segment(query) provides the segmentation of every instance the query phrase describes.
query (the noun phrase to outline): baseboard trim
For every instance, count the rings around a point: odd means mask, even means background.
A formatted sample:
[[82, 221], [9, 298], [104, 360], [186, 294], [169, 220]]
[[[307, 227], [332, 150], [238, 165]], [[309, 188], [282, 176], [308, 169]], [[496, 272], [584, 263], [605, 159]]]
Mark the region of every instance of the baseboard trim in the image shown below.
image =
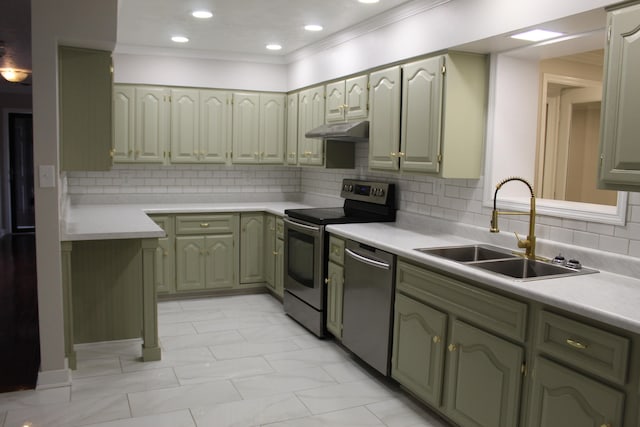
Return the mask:
[[[43, 390], [70, 386], [72, 379], [71, 374], [71, 370], [66, 367], [63, 369], [58, 370], [42, 371], [39, 372], [37, 381], [36, 390]], [[66, 359], [65, 361], [65, 366], [67, 365]]]

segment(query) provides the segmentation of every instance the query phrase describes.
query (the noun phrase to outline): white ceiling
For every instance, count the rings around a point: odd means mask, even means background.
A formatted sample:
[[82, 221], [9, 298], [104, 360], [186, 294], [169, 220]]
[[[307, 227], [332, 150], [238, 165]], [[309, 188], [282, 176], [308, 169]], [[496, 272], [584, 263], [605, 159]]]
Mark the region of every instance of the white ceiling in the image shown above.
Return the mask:
[[[135, 51], [139, 53], [150, 48], [156, 52], [169, 49], [187, 54], [190, 50], [195, 56], [228, 55], [245, 55], [270, 56], [276, 61], [306, 46], [320, 42], [363, 23], [379, 21], [400, 9], [426, 7], [443, 1], [425, 0], [381, 0], [375, 4], [363, 4], [355, 0], [134, 0], [121, 0], [119, 14], [116, 52]], [[193, 18], [190, 13], [198, 8], [212, 11], [214, 17], [205, 20]], [[183, 35], [191, 40], [185, 44], [176, 44], [169, 39], [174, 35]], [[307, 32], [303, 27], [307, 24], [319, 24], [325, 28], [320, 32]], [[281, 51], [269, 51], [264, 47], [269, 43], [277, 43], [283, 46]]]

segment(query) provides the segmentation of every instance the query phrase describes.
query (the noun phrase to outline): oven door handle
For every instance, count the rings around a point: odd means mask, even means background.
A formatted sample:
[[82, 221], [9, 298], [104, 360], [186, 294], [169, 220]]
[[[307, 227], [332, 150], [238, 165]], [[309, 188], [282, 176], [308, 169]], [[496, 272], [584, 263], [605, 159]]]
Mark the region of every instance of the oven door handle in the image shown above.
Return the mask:
[[345, 249], [345, 253], [355, 260], [377, 268], [388, 270], [390, 269], [390, 265], [387, 263], [378, 261], [361, 255], [347, 248]]
[[320, 231], [320, 227], [318, 227], [310, 226], [291, 221], [285, 218], [284, 217], [284, 222], [289, 225], [295, 228], [300, 228], [315, 232], [319, 232]]

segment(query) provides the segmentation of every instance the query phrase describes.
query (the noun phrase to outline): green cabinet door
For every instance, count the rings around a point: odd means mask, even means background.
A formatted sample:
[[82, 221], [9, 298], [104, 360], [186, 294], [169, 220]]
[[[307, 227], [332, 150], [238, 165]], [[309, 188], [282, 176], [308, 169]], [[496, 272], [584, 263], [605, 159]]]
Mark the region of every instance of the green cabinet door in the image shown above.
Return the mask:
[[640, 122], [637, 115], [640, 110], [640, 85], [637, 78], [637, 72], [640, 68], [640, 5], [636, 5], [611, 12], [608, 17], [610, 38], [605, 48], [606, 54], [606, 72], [602, 110], [601, 139], [600, 188], [637, 191], [640, 186], [640, 146], [637, 141], [640, 130]]
[[459, 320], [454, 320], [452, 326], [448, 348], [448, 363], [446, 383], [445, 412], [455, 422], [462, 426], [503, 427], [518, 426], [521, 389], [523, 354], [523, 349], [498, 337], [471, 326]]
[[260, 163], [259, 134], [260, 102], [260, 95], [256, 93], [233, 93], [233, 105], [232, 109], [233, 113], [232, 126], [232, 163]]
[[300, 165], [324, 165], [324, 140], [313, 138], [306, 138], [305, 133], [325, 123], [325, 105], [324, 86], [317, 86], [300, 92], [298, 96], [298, 161]]
[[298, 147], [298, 93], [287, 95], [287, 112], [286, 135], [286, 164], [291, 165], [296, 165], [298, 161], [297, 151]]
[[159, 293], [173, 293], [175, 290], [175, 260], [173, 239], [167, 238], [160, 238], [158, 247], [156, 249], [156, 262], [155, 266], [156, 270], [155, 278], [156, 284], [156, 291]]
[[241, 216], [240, 258], [240, 284], [250, 284], [264, 281], [264, 213], [243, 213]]
[[275, 291], [276, 287], [276, 254], [277, 256], [276, 247], [276, 232], [275, 215], [267, 215], [266, 217], [264, 253], [265, 267], [265, 280], [267, 284], [272, 291]]
[[233, 234], [217, 234], [204, 237], [204, 242], [205, 252], [204, 256], [205, 268], [205, 287], [208, 289], [217, 289], [232, 288], [234, 285], [234, 238]]
[[176, 287], [178, 291], [188, 290], [205, 289], [205, 260], [203, 255], [205, 252], [205, 239], [201, 236], [178, 236], [176, 239]]
[[136, 162], [163, 163], [165, 162], [170, 140], [170, 89], [162, 87], [140, 86], [135, 89], [136, 97], [135, 103], [136, 107], [135, 126], [136, 146], [134, 157]]
[[200, 148], [200, 97], [199, 90], [195, 89], [173, 88], [171, 92], [170, 127], [171, 127], [170, 142], [170, 158], [171, 162], [197, 162], [204, 154]]
[[543, 358], [537, 358], [535, 368], [532, 374], [533, 382], [528, 427], [558, 427], [609, 426], [614, 427], [623, 425], [624, 394], [618, 391], [554, 363]]
[[281, 239], [277, 239], [276, 244], [276, 251], [275, 274], [275, 292], [277, 296], [283, 297], [284, 291], [284, 241]]
[[369, 133], [369, 165], [371, 169], [399, 170], [400, 127], [401, 87], [401, 70], [399, 66], [389, 68], [373, 72], [369, 77], [370, 128]]
[[398, 293], [395, 300], [393, 346], [393, 351], [391, 373], [393, 378], [399, 382], [418, 397], [435, 406], [439, 406], [441, 401], [442, 386], [444, 367], [446, 329], [447, 323], [447, 315], [424, 304], [406, 296]]
[[327, 279], [327, 317], [326, 324], [327, 330], [333, 334], [336, 338], [341, 339], [342, 335], [343, 294], [344, 276], [344, 268], [341, 266], [333, 262], [328, 262]]
[[113, 96], [113, 162], [128, 162], [134, 160], [135, 142], [135, 87], [127, 85], [114, 85]]
[[60, 139], [60, 169], [67, 171], [101, 171], [110, 170], [112, 165], [112, 87], [111, 52], [60, 46], [58, 54], [59, 63]]
[[285, 120], [286, 94], [272, 94], [264, 93], [260, 94], [259, 137], [260, 163], [267, 164], [283, 164], [285, 156], [285, 141], [286, 137]]

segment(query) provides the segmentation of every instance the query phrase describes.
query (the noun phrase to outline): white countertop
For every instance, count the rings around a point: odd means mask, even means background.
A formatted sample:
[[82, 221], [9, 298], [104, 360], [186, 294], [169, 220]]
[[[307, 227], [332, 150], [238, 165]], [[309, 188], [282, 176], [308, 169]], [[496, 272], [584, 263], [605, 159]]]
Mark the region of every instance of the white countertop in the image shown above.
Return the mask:
[[105, 240], [112, 239], [154, 238], [164, 237], [166, 233], [146, 214], [191, 213], [248, 212], [257, 211], [264, 211], [278, 215], [283, 215], [285, 209], [313, 207], [306, 204], [294, 202], [232, 202], [230, 203], [187, 203], [173, 204], [169, 203], [151, 204], [102, 204], [72, 205], [68, 208], [66, 218], [61, 227], [61, 241]]
[[633, 332], [640, 334], [640, 279], [602, 271], [598, 273], [527, 281], [520, 281], [446, 259], [421, 253], [413, 249], [487, 242], [479, 242], [444, 233], [427, 235], [404, 229], [393, 223], [377, 224], [366, 224], [331, 225], [326, 228], [330, 233], [358, 241], [395, 254], [403, 258], [458, 275], [464, 279], [480, 282], [494, 288], [525, 297]]
[[[640, 334], [640, 279], [602, 271], [598, 273], [559, 278], [525, 281], [519, 281], [456, 262], [418, 252], [413, 249], [476, 243], [491, 243], [460, 237], [450, 232], [428, 229], [427, 234], [403, 228], [396, 223], [371, 223], [363, 224], [329, 225], [326, 230], [337, 235], [371, 245], [404, 258], [472, 280], [483, 283], [488, 286], [531, 299]], [[240, 212], [263, 211], [283, 216], [285, 209], [314, 207], [304, 203], [281, 201], [274, 202], [176, 203], [118, 204], [99, 204], [73, 205], [68, 208], [66, 218], [61, 227], [61, 241], [69, 241], [165, 237], [165, 233], [146, 214]]]

